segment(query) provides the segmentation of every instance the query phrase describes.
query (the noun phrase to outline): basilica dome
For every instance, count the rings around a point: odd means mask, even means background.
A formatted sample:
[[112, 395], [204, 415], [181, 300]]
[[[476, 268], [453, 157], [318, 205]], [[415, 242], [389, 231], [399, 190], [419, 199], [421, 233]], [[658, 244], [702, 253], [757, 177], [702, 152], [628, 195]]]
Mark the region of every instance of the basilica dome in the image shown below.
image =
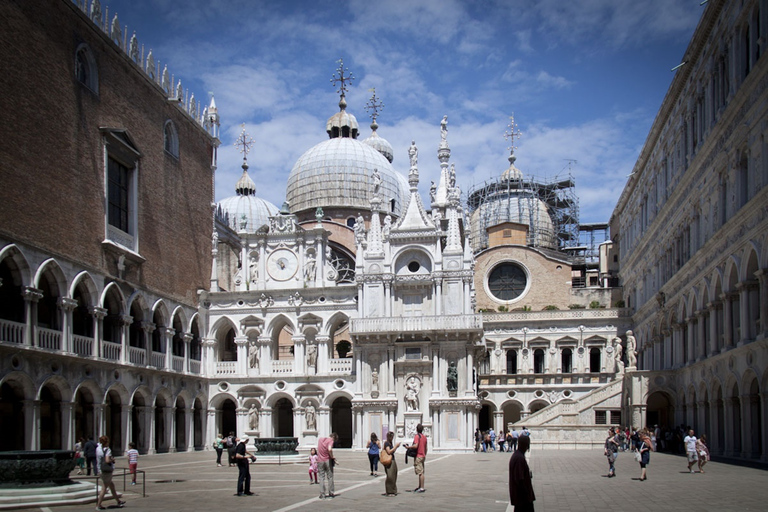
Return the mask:
[[236, 185], [236, 195], [223, 199], [218, 204], [217, 213], [234, 231], [241, 231], [254, 232], [264, 225], [269, 223], [269, 217], [277, 214], [279, 210], [277, 206], [256, 196], [256, 185], [247, 173], [248, 165], [244, 160], [242, 168], [244, 172]]
[[342, 95], [340, 103], [340, 111], [329, 119], [326, 127], [330, 140], [322, 142], [309, 149], [297, 160], [288, 178], [286, 197], [292, 214], [320, 208], [342, 208], [369, 209], [372, 196], [373, 174], [376, 169], [381, 177], [380, 194], [386, 210], [398, 215], [409, 195], [409, 187], [406, 178], [395, 171], [386, 155], [387, 145], [391, 155], [391, 145], [376, 135], [379, 140], [374, 144], [357, 140], [358, 125], [354, 116], [346, 111], [346, 103]]

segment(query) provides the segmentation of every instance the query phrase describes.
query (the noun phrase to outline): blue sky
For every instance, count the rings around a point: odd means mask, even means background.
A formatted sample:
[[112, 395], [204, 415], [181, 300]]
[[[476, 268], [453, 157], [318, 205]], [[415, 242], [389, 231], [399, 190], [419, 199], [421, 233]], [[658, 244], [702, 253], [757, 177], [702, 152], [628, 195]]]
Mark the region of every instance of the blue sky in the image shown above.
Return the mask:
[[576, 182], [582, 222], [607, 222], [674, 75], [670, 69], [679, 63], [704, 9], [698, 0], [511, 0], [309, 1], [187, 0], [102, 0], [102, 5], [144, 45], [196, 98], [206, 102], [213, 91], [222, 120], [216, 200], [233, 195], [242, 159], [233, 144], [243, 125], [256, 142], [249, 156], [250, 173], [257, 185], [257, 194], [280, 207], [291, 168], [304, 151], [327, 138], [324, 122], [338, 110], [338, 96], [330, 81], [340, 57], [356, 78], [347, 94], [348, 110], [358, 118], [362, 139], [371, 134], [365, 107], [373, 87], [385, 106], [378, 119], [379, 132], [395, 149], [394, 168], [407, 176], [407, 149], [414, 138], [419, 149], [420, 192], [427, 198], [430, 180], [438, 180], [440, 167], [436, 156], [442, 116], [448, 114], [448, 137], [460, 187], [465, 192], [506, 170], [509, 143], [503, 136], [512, 113], [522, 135], [516, 142], [517, 167], [525, 174], [548, 179], [568, 172], [569, 161]]

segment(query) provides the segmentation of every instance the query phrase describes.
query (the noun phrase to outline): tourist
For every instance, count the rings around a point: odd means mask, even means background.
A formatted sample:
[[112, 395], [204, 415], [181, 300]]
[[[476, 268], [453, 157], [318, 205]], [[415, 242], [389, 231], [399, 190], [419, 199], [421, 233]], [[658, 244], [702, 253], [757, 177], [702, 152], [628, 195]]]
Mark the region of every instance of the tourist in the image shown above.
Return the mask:
[[706, 435], [702, 434], [702, 435], [697, 441], [696, 449], [698, 454], [698, 467], [700, 473], [704, 473], [703, 467], [710, 458], [710, 454], [706, 442]]
[[311, 448], [309, 458], [309, 473], [310, 485], [314, 484], [318, 484], [318, 462], [317, 451], [315, 448]]
[[517, 450], [519, 435], [520, 435], [516, 428], [513, 428], [512, 432], [511, 433], [511, 442], [509, 445], [509, 450], [513, 452]]
[[506, 437], [504, 430], [503, 429], [499, 432], [498, 439], [498, 443], [500, 452], [504, 452], [505, 451], [505, 447]]
[[217, 467], [221, 467], [221, 459], [225, 443], [221, 433], [218, 433], [216, 439], [213, 443], [213, 447], [217, 454]]
[[650, 451], [653, 449], [649, 433], [645, 428], [637, 433], [637, 439], [638, 439], [636, 448], [639, 453], [640, 457], [639, 463], [641, 468], [641, 476], [638, 480], [643, 481], [647, 480], [647, 466], [650, 460]]
[[337, 433], [331, 433], [329, 437], [319, 439], [317, 449], [318, 465], [321, 483], [321, 489], [320, 500], [328, 497], [332, 498], [337, 496], [335, 493], [333, 469], [335, 463], [335, 459], [333, 453], [333, 448], [334, 444], [338, 439]]
[[421, 493], [425, 492], [425, 461], [428, 449], [427, 448], [427, 440], [423, 433], [423, 426], [420, 422], [416, 428], [417, 432], [414, 438], [413, 444], [412, 446], [416, 448], [416, 457], [414, 460], [414, 469], [415, 473], [418, 477], [418, 487], [413, 491], [416, 492]]
[[137, 451], [135, 442], [129, 442], [129, 450], [125, 453], [128, 457], [129, 467], [129, 471], [132, 477], [131, 485], [136, 485], [136, 478], [139, 452]]
[[508, 453], [513, 451], [512, 446], [512, 436], [511, 431], [507, 431], [506, 434], [506, 445]]
[[380, 450], [381, 449], [381, 445], [376, 433], [372, 433], [369, 441], [367, 445], [370, 467], [371, 471], [370, 476], [377, 476]]
[[94, 441], [92, 436], [88, 436], [88, 439], [84, 445], [83, 450], [86, 462], [87, 468], [87, 475], [91, 475], [91, 467], [93, 467], [94, 476], [98, 476], [98, 470], [96, 454], [97, 445]]
[[688, 464], [688, 470], [691, 474], [696, 472], [691, 467], [698, 462], [698, 458], [696, 446], [697, 444], [697, 439], [694, 434], [694, 430], [689, 428], [688, 433], [684, 438], [683, 441], [685, 445]]
[[388, 497], [393, 497], [397, 495], [397, 479], [398, 471], [395, 456], [395, 452], [400, 445], [399, 442], [393, 445], [394, 435], [395, 435], [394, 431], [389, 431], [387, 434], [387, 438], [382, 449], [385, 451], [391, 456], [391, 465], [383, 467], [386, 475], [385, 488], [385, 492]]
[[237, 445], [237, 439], [234, 432], [232, 430], [226, 440], [226, 446], [228, 453], [228, 463], [230, 467], [236, 464], [235, 452]]
[[490, 441], [490, 442], [489, 446], [491, 451], [495, 451], [496, 432], [495, 432], [493, 428], [491, 427], [489, 431]]
[[111, 450], [109, 446], [111, 440], [106, 436], [100, 436], [97, 460], [100, 471], [100, 478], [103, 482], [97, 498], [97, 503], [96, 510], [106, 510], [102, 504], [106, 494], [107, 489], [109, 488], [113, 497], [117, 503], [117, 507], [121, 507], [126, 503], [119, 499], [112, 479], [114, 468], [114, 458]]
[[82, 437], [76, 443], [74, 449], [75, 453], [75, 457], [74, 455], [76, 465], [78, 469], [77, 475], [82, 475], [85, 468], [85, 458], [83, 452], [83, 448], [85, 441]]
[[615, 461], [618, 455], [619, 444], [618, 439], [618, 435], [613, 427], [609, 428], [608, 436], [605, 441], [604, 450], [604, 454], [607, 458], [609, 466], [609, 472], [607, 476], [609, 478], [615, 477]]
[[476, 428], [474, 436], [475, 440], [475, 452], [479, 452], [480, 450], [481, 444], [483, 439], [482, 434], [479, 429], [480, 428]]
[[489, 431], [485, 431], [484, 435], [483, 448], [483, 452], [487, 452], [488, 451], [491, 440]]
[[241, 438], [236, 438], [237, 444], [235, 450], [235, 457], [239, 472], [238, 477], [236, 496], [250, 496], [255, 494], [250, 491], [251, 478], [249, 466], [251, 461], [255, 461], [256, 458], [247, 450], [247, 444], [249, 440], [249, 436], [245, 435]]
[[535, 501], [535, 496], [532, 485], [532, 476], [524, 453], [530, 448], [530, 439], [526, 436], [521, 436], [518, 441], [517, 449], [510, 458], [509, 467], [509, 490], [510, 504], [514, 506], [515, 512], [534, 512], [533, 502]]

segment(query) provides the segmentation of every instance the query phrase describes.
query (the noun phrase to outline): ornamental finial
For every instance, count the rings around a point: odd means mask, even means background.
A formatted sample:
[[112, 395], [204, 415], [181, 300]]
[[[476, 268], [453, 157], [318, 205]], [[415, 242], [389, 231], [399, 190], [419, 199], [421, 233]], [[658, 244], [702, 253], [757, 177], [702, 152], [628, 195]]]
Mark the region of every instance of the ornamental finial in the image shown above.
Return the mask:
[[377, 124], [376, 122], [379, 112], [384, 109], [384, 104], [376, 95], [375, 87], [368, 90], [372, 92], [372, 96], [366, 104], [365, 108], [369, 113], [369, 117], [371, 117], [373, 126]]
[[244, 123], [240, 125], [242, 129], [241, 133], [236, 140], [234, 144], [238, 151], [243, 154], [244, 161], [247, 160], [247, 155], [255, 141], [246, 133], [245, 129], [245, 125]]
[[522, 132], [520, 132], [517, 125], [514, 120], [514, 112], [509, 118], [510, 122], [507, 126], [507, 130], [504, 134], [504, 138], [510, 141], [510, 144], [508, 148], [510, 150], [510, 154], [514, 155], [514, 150], [518, 148], [514, 145], [514, 139], [522, 136]]
[[343, 59], [339, 59], [338, 62], [339, 66], [334, 74], [331, 79], [331, 83], [335, 86], [340, 83], [338, 90], [337, 91], [342, 97], [345, 96], [346, 91], [348, 86], [348, 82], [350, 83], [354, 80], [354, 76], [350, 73], [348, 69], [344, 67], [343, 63]]

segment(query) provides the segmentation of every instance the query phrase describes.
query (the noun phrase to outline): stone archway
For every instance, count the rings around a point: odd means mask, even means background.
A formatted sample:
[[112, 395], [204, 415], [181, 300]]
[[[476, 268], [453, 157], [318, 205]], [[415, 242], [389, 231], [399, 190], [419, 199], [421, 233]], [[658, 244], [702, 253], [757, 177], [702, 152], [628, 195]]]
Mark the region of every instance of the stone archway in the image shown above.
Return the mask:
[[41, 389], [40, 396], [40, 450], [58, 450], [63, 449], [62, 444], [62, 432], [61, 395], [59, 390], [51, 384], [47, 384]]
[[[674, 427], [675, 412], [672, 399], [666, 392], [660, 391], [655, 391], [649, 395], [647, 400], [646, 417], [645, 425], [657, 425], [669, 427]], [[640, 427], [638, 424], [636, 427]]]
[[478, 427], [481, 432], [485, 432], [489, 430], [493, 425], [493, 413], [496, 408], [491, 404], [487, 403], [483, 403], [478, 416]]
[[187, 432], [186, 409], [186, 404], [183, 397], [179, 396], [176, 401], [175, 410], [175, 422], [174, 441], [173, 445], [175, 446], [177, 452], [187, 451], [188, 447]]
[[510, 424], [516, 423], [520, 421], [522, 416], [522, 405], [518, 402], [509, 402], [503, 406], [504, 418], [504, 430], [508, 429]]
[[273, 408], [274, 428], [275, 437], [294, 437], [293, 404], [286, 398], [280, 398], [275, 404]]
[[0, 431], [0, 451], [25, 450], [25, 423], [23, 411], [23, 402], [24, 398], [23, 391], [20, 386], [14, 386], [13, 383], [5, 382], [0, 387]]
[[237, 433], [236, 408], [235, 402], [231, 399], [227, 398], [221, 402], [220, 406], [217, 410], [217, 424], [219, 427], [219, 431], [225, 438], [232, 432]]
[[346, 397], [339, 397], [331, 404], [331, 431], [336, 433], [339, 437], [335, 445], [337, 448], [351, 448], [353, 444], [352, 414], [351, 401]]
[[158, 395], [156, 399], [154, 410], [155, 449], [156, 453], [163, 453], [169, 451], [168, 440], [166, 433], [167, 426], [165, 420], [165, 411], [168, 405], [165, 399], [162, 395]]
[[75, 402], [75, 439], [83, 438], [88, 439], [92, 437], [95, 441], [98, 437], [98, 433], [94, 432], [94, 398], [92, 392], [85, 387], [81, 387], [76, 393]]
[[105, 410], [106, 434], [110, 439], [110, 446], [115, 455], [122, 455], [124, 443], [122, 428], [122, 403], [118, 392], [114, 390], [110, 390], [107, 394], [105, 402]]
[[194, 402], [194, 411], [193, 416], [194, 428], [193, 432], [194, 440], [194, 448], [197, 450], [201, 450], [205, 448], [204, 433], [204, 416], [205, 412], [203, 408], [202, 401], [197, 397]]

